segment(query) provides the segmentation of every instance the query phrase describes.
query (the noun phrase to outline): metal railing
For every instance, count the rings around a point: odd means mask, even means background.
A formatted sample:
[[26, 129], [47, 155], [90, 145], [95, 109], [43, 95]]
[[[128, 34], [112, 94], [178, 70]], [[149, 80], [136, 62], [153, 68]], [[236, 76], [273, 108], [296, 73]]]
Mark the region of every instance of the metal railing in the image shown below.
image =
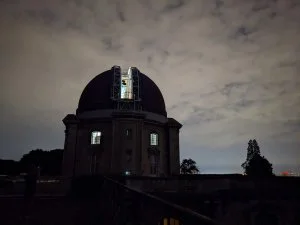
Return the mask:
[[[120, 181], [111, 177], [99, 176], [94, 179], [100, 179], [100, 182], [96, 183], [101, 185], [96, 187], [97, 191], [97, 194], [91, 194], [92, 199], [98, 202], [95, 207], [99, 215], [99, 219], [98, 224], [113, 224], [117, 225], [122, 224], [132, 224], [137, 225], [141, 224], [146, 225], [192, 225], [218, 225], [215, 221], [192, 210], [170, 202], [161, 198], [125, 185]], [[55, 196], [62, 191], [49, 190], [46, 188], [45, 190], [40, 188], [36, 191], [43, 191], [36, 194], [38, 195], [51, 193]], [[81, 181], [81, 185], [86, 186], [84, 192], [91, 190], [91, 185]], [[60, 179], [58, 184], [54, 184], [57, 189], [59, 184], [64, 182], [73, 180], [70, 178]], [[53, 188], [51, 183], [44, 184], [47, 186], [51, 184], [50, 190]], [[79, 196], [75, 194], [76, 199]], [[169, 222], [172, 217], [172, 223]], [[20, 192], [20, 193], [22, 197], [22, 192]]]
[[[155, 225], [159, 224], [163, 225], [167, 224], [190, 225], [218, 225], [215, 221], [192, 210], [167, 201], [156, 196], [128, 187], [120, 182], [108, 177], [103, 177], [103, 183], [101, 193], [102, 208], [110, 224], [132, 224], [136, 225], [140, 224], [147, 225]], [[173, 222], [171, 223], [167, 221], [172, 218]]]

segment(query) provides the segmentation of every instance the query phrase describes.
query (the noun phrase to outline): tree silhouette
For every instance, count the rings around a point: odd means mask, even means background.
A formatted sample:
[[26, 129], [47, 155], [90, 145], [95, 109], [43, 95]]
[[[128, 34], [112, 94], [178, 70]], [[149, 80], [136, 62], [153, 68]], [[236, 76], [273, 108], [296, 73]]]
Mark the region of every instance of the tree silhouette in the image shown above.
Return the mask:
[[53, 150], [47, 151], [40, 149], [30, 151], [29, 153], [23, 155], [20, 161], [6, 160], [0, 159], [0, 175], [10, 175], [14, 176], [28, 171], [30, 167], [35, 166], [39, 166], [41, 170], [41, 175], [56, 176], [61, 174], [61, 168], [63, 156], [63, 150], [59, 149], [55, 149]]
[[199, 170], [197, 166], [196, 167], [196, 162], [193, 160], [189, 158], [190, 159], [183, 159], [183, 160], [180, 166], [180, 170], [181, 174], [198, 174], [199, 172]]
[[3, 175], [18, 175], [19, 173], [19, 163], [17, 161], [11, 160], [6, 160], [0, 159], [0, 174]]
[[249, 164], [251, 160], [254, 156], [256, 156], [260, 155], [260, 149], [258, 145], [256, 140], [255, 139], [253, 140], [249, 140], [248, 145], [247, 152], [247, 156], [246, 160], [242, 165], [242, 166], [244, 169], [249, 166]]
[[42, 176], [43, 175], [48, 175], [53, 176], [60, 175], [61, 173], [61, 169], [63, 154], [63, 150], [59, 149], [57, 149], [49, 151], [45, 151], [41, 149], [31, 150], [28, 154], [23, 155], [23, 156], [20, 161], [20, 165], [22, 172], [27, 171], [29, 167], [33, 165], [38, 166], [40, 167]]
[[274, 175], [273, 172], [272, 164], [263, 156], [261, 156], [260, 149], [260, 148], [256, 140], [255, 139], [253, 140], [249, 140], [248, 144], [246, 161], [242, 164], [242, 166], [246, 175], [257, 177], [261, 177], [270, 176]]

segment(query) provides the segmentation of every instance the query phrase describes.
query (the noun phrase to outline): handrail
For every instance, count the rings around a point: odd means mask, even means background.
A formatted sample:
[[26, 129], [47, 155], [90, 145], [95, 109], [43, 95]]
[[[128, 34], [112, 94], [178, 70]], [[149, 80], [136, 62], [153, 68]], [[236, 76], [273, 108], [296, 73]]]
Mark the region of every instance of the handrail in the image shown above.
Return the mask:
[[209, 224], [214, 225], [218, 225], [218, 223], [217, 223], [208, 217], [207, 217], [196, 212], [188, 208], [180, 206], [176, 204], [165, 200], [155, 196], [148, 193], [146, 193], [130, 187], [110, 178], [103, 176], [103, 178], [110, 182], [115, 184], [123, 188], [132, 192], [140, 195], [145, 196], [150, 199], [154, 200], [163, 204], [171, 208], [175, 209], [184, 213], [192, 216]]
[[[146, 219], [148, 215], [149, 217], [148, 213], [152, 213], [152, 209], [154, 205], [154, 213], [158, 213], [154, 219], [155, 220], [161, 216], [169, 218], [173, 215], [178, 218], [179, 221], [190, 224], [196, 224], [217, 225], [218, 223], [208, 217], [198, 213], [189, 208], [181, 206], [177, 204], [148, 193], [129, 186], [125, 184], [121, 181], [107, 176], [102, 175], [97, 176], [102, 180], [100, 184], [104, 185], [102, 192], [104, 196], [111, 196], [107, 198], [112, 204], [112, 208], [111, 212], [116, 212], [117, 209], [121, 214], [120, 218], [123, 218], [123, 215], [127, 215], [133, 213], [132, 218], [138, 219], [139, 216], [136, 217], [135, 210], [129, 209], [126, 202], [124, 207], [119, 208], [123, 201], [125, 200], [125, 203], [128, 199], [130, 205], [132, 204], [136, 207], [145, 207]], [[60, 182], [71, 181], [75, 178], [69, 177], [57, 177]], [[24, 195], [14, 196], [3, 196], [6, 197], [20, 197]], [[37, 195], [43, 197], [50, 197], [47, 195]], [[61, 198], [66, 195], [59, 195]], [[119, 218], [117, 217], [114, 214], [113, 218]], [[58, 195], [53, 195], [52, 197], [57, 197]], [[128, 197], [126, 193], [129, 193]], [[110, 215], [110, 210], [108, 214]]]

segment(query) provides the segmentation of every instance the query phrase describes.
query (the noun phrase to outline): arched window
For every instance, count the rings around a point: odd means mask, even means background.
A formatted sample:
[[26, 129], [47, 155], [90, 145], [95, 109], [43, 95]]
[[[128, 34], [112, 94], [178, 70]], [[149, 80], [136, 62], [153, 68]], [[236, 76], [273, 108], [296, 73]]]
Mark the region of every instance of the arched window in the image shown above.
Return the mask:
[[158, 134], [154, 132], [153, 132], [151, 133], [150, 134], [150, 145], [153, 146], [158, 146]]
[[101, 143], [101, 132], [99, 131], [93, 131], [91, 134], [91, 143], [92, 145], [96, 145]]

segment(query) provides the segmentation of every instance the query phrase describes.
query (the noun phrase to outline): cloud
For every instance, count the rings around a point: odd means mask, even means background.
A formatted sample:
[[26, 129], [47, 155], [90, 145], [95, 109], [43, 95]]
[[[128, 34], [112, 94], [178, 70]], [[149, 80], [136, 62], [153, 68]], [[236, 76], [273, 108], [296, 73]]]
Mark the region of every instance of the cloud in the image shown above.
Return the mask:
[[[298, 128], [300, 115], [300, 60], [299, 27], [300, 7], [296, 0], [260, 1], [243, 1], [239, 0], [217, 1], [154, 1], [139, 0], [115, 1], [93, 1], [67, 0], [40, 1], [36, 0], [20, 1], [5, 0], [0, 3], [0, 26], [2, 32], [0, 38], [0, 49], [2, 56], [0, 60], [1, 84], [1, 106], [8, 111], [1, 120], [12, 120], [17, 117], [34, 127], [27, 138], [28, 146], [35, 146], [35, 138], [42, 124], [53, 132], [42, 139], [41, 145], [50, 146], [52, 142], [63, 146], [63, 135], [59, 135], [63, 129], [61, 121], [65, 114], [75, 112], [80, 94], [85, 85], [96, 75], [114, 65], [129, 66], [136, 66], [156, 82], [164, 94], [169, 116], [176, 118], [184, 124], [181, 141], [182, 157], [192, 154], [199, 163], [204, 163], [203, 154], [209, 155], [207, 151], [216, 151], [222, 156], [231, 148], [235, 148], [236, 154], [253, 137], [264, 140], [262, 149], [270, 150], [272, 142], [275, 138], [279, 148], [288, 142], [292, 146], [299, 144], [300, 136]], [[4, 147], [7, 151], [0, 154], [8, 157], [18, 155], [19, 149], [11, 142], [3, 139]], [[299, 163], [296, 159], [295, 147], [286, 153], [293, 163]], [[201, 152], [188, 152], [190, 146], [201, 149]], [[276, 156], [270, 154], [271, 161], [276, 160]], [[27, 130], [22, 128], [18, 134]]]

